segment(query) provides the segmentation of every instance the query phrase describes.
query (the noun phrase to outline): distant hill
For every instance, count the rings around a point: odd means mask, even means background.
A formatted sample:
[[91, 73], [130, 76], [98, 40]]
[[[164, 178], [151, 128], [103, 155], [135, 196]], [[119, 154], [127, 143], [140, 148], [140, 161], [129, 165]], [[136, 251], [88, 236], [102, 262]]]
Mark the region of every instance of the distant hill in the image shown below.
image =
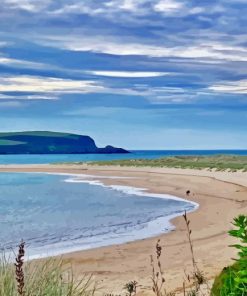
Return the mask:
[[109, 154], [118, 153], [129, 153], [128, 151], [121, 148], [116, 148], [112, 146], [107, 146], [104, 148], [98, 148], [92, 138], [88, 136], [75, 134], [55, 132], [43, 131], [32, 131], [30, 132], [20, 132], [0, 133], [0, 154], [87, 154], [92, 153], [101, 154], [105, 153]]

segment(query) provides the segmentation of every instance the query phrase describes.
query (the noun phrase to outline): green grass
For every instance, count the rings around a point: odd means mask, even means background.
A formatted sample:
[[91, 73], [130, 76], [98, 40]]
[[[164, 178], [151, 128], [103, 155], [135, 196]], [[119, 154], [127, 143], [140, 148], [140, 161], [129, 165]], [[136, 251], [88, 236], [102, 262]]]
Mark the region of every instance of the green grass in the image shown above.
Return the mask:
[[237, 262], [231, 266], [225, 267], [219, 275], [215, 278], [213, 286], [211, 292], [211, 296], [246, 296], [247, 294], [247, 258], [244, 260], [246, 260], [245, 265], [241, 265]]
[[215, 279], [212, 289], [211, 294], [213, 296], [247, 296], [247, 215], [240, 215], [234, 219], [233, 223], [232, 223], [235, 227], [235, 229], [229, 231], [228, 234], [238, 239], [238, 243], [230, 246], [235, 248], [238, 252], [238, 258], [235, 259], [235, 263], [231, 266], [224, 268], [220, 275]]
[[236, 263], [235, 264], [231, 266], [225, 267], [221, 273], [215, 278], [213, 286], [211, 291], [211, 295], [213, 296], [217, 296], [230, 295], [231, 291], [231, 287], [233, 286], [233, 282], [234, 274], [238, 272], [240, 269], [239, 265], [240, 264]]
[[138, 159], [118, 160], [108, 161], [90, 162], [89, 165], [99, 165], [106, 166], [116, 165], [120, 166], [149, 167], [157, 167], [180, 168], [203, 169], [215, 169], [221, 171], [227, 170], [234, 171], [240, 170], [247, 171], [247, 156], [225, 155], [217, 155], [215, 156], [181, 156], [167, 157], [155, 159]]
[[[90, 276], [84, 278], [78, 281], [74, 280], [72, 269], [70, 268], [65, 268], [62, 261], [50, 259], [44, 262], [26, 263], [24, 264], [25, 284], [24, 288], [25, 296], [93, 296], [95, 291], [95, 286]], [[0, 296], [19, 296], [23, 294], [18, 294], [15, 269], [14, 264], [9, 262], [3, 257], [0, 261]]]

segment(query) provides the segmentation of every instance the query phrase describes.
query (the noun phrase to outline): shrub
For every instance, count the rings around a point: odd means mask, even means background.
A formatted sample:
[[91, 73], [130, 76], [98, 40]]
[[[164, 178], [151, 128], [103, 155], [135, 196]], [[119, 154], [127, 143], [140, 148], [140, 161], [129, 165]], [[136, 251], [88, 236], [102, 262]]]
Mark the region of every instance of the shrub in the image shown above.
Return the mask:
[[215, 279], [211, 293], [212, 296], [247, 296], [247, 216], [243, 215], [238, 216], [240, 217], [235, 218], [233, 224], [237, 229], [231, 230], [229, 232], [230, 235], [239, 239], [241, 243], [232, 245], [231, 247], [235, 247], [238, 251], [239, 258], [235, 259], [236, 263], [231, 266], [224, 268], [220, 275]]

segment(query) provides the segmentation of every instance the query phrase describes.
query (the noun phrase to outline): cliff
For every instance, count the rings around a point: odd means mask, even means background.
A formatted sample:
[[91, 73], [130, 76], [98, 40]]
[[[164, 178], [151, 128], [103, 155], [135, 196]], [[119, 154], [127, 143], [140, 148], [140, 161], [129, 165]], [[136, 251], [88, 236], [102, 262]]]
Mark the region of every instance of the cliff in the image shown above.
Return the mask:
[[128, 151], [121, 148], [117, 148], [112, 146], [107, 146], [104, 148], [98, 148], [92, 138], [88, 136], [75, 134], [54, 132], [40, 131], [33, 131], [31, 132], [22, 132], [0, 133], [0, 154], [86, 154], [93, 153], [100, 154], [104, 153], [108, 154], [117, 153], [129, 153]]

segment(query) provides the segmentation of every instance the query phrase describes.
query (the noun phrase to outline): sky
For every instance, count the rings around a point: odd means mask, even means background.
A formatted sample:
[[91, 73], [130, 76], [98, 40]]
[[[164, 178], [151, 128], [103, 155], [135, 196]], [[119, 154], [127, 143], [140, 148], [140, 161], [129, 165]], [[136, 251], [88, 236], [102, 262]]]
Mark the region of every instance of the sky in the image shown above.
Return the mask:
[[247, 149], [247, 0], [241, 0], [100, 0], [0, 0], [0, 131], [46, 130], [78, 133], [93, 136], [98, 146], [113, 145], [130, 149]]

